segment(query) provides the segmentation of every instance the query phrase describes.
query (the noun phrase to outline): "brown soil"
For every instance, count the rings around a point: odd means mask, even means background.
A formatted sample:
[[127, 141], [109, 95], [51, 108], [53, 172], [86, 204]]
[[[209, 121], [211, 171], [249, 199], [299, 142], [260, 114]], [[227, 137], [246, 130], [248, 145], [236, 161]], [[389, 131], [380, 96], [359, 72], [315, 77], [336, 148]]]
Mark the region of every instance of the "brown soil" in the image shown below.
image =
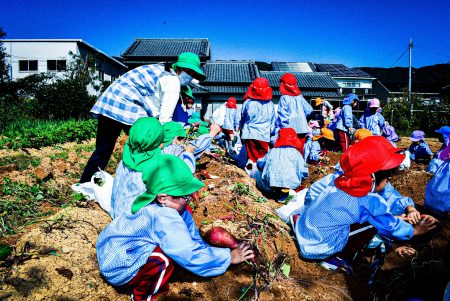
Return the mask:
[[[364, 257], [354, 264], [355, 276], [325, 270], [314, 263], [301, 259], [291, 229], [276, 216], [274, 210], [281, 205], [272, 200], [265, 199], [256, 188], [253, 180], [242, 171], [221, 158], [216, 160], [205, 157], [200, 162], [198, 169], [205, 169], [209, 174], [216, 175], [219, 179], [204, 179], [205, 186], [200, 192], [200, 204], [194, 211], [194, 218], [201, 231], [205, 231], [213, 225], [220, 225], [241, 239], [253, 244], [257, 257], [254, 264], [244, 264], [232, 267], [223, 275], [212, 278], [201, 278], [177, 267], [166, 300], [249, 300], [255, 298], [255, 285], [260, 300], [376, 300], [403, 300], [407, 297], [421, 297], [427, 300], [442, 299], [443, 288], [448, 279], [448, 268], [443, 261], [448, 255], [447, 243], [450, 232], [450, 222], [441, 219], [441, 228], [428, 237], [410, 242], [419, 251], [414, 259], [403, 259], [391, 252], [388, 256], [375, 286], [367, 286], [369, 258]], [[129, 300], [129, 296], [113, 288], [99, 274], [95, 252], [96, 236], [111, 220], [96, 204], [88, 204], [83, 208], [62, 209], [58, 213], [22, 230], [19, 234], [1, 240], [16, 246], [13, 255], [1, 272], [3, 278], [0, 300]], [[66, 144], [60, 147], [24, 151], [40, 158], [50, 158], [63, 150], [68, 152], [67, 158], [42, 159], [40, 167], [44, 172], [51, 171], [43, 180], [60, 188], [76, 182], [90, 153], [77, 150], [80, 145]], [[422, 210], [425, 187], [431, 176], [425, 172], [425, 166], [413, 164], [411, 170], [404, 171], [392, 183], [402, 194], [412, 197]], [[333, 170], [332, 166], [339, 161], [340, 153], [330, 153], [330, 164], [323, 166], [310, 166], [310, 178], [303, 184], [307, 187]], [[31, 183], [37, 182], [36, 168], [31, 166], [23, 171], [5, 169], [0, 176]], [[116, 147], [115, 155], [107, 170], [112, 173], [118, 162], [125, 138], [122, 138]], [[289, 280], [280, 271], [280, 267], [287, 263], [291, 268]], [[428, 141], [433, 151], [440, 147], [440, 143]], [[0, 156], [12, 156], [10, 152], [0, 151]], [[93, 145], [91, 141], [84, 145]]]

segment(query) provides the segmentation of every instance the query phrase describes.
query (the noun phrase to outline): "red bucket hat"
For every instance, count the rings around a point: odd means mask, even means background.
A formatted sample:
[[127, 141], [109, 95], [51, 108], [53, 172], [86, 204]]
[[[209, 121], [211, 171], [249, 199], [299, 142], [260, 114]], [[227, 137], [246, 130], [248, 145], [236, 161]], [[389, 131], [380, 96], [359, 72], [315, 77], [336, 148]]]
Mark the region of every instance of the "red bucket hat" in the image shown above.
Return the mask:
[[300, 151], [302, 147], [302, 143], [301, 142], [298, 138], [296, 131], [292, 128], [281, 128], [279, 132], [277, 140], [275, 142], [274, 147], [276, 148], [280, 147], [287, 146], [293, 147]]
[[340, 189], [349, 194], [355, 197], [361, 197], [366, 195], [372, 190], [373, 181], [372, 174], [381, 170], [388, 170], [399, 166], [404, 159], [404, 155], [398, 153], [401, 149], [395, 148], [386, 138], [379, 136], [370, 136], [360, 141], [349, 148], [342, 156], [340, 160], [340, 164], [345, 174], [340, 175], [335, 181], [335, 185]]
[[267, 101], [272, 99], [272, 89], [269, 85], [269, 81], [266, 78], [258, 77], [253, 82], [249, 87], [247, 91], [247, 94], [250, 99], [261, 100]]
[[297, 85], [297, 80], [295, 76], [290, 73], [286, 73], [281, 77], [280, 82], [280, 93], [283, 95], [297, 96], [301, 94], [301, 92]]
[[232, 108], [236, 109], [237, 107], [236, 102], [236, 98], [232, 97], [230, 97], [227, 102], [226, 105], [227, 108]]

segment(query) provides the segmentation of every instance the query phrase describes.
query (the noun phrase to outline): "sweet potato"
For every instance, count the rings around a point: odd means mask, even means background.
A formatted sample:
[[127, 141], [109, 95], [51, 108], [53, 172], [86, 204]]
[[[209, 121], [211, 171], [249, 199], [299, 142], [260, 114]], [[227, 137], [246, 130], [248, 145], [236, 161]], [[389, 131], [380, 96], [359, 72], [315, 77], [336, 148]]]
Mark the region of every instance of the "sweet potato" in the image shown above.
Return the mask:
[[214, 227], [210, 229], [210, 230], [206, 232], [203, 239], [211, 245], [219, 247], [226, 247], [232, 249], [236, 248], [238, 246], [239, 242], [234, 236], [225, 229], [221, 227]]

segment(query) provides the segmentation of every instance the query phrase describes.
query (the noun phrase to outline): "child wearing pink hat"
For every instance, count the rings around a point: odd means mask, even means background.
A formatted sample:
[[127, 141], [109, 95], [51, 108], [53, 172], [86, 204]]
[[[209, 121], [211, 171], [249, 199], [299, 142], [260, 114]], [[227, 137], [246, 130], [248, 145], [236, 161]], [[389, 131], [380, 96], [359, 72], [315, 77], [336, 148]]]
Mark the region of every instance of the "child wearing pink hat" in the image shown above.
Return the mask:
[[433, 155], [433, 154], [425, 140], [425, 134], [424, 132], [419, 130], [414, 130], [409, 138], [412, 142], [410, 146], [409, 145], [408, 151], [410, 152], [410, 156], [411, 160], [416, 161], [418, 161], [416, 160], [428, 162], [432, 159]]
[[371, 131], [373, 135], [378, 136], [382, 135], [382, 130], [385, 124], [385, 119], [380, 113], [381, 108], [380, 106], [380, 102], [377, 98], [369, 99], [369, 105], [366, 109], [363, 115], [359, 120], [359, 127], [367, 129]]

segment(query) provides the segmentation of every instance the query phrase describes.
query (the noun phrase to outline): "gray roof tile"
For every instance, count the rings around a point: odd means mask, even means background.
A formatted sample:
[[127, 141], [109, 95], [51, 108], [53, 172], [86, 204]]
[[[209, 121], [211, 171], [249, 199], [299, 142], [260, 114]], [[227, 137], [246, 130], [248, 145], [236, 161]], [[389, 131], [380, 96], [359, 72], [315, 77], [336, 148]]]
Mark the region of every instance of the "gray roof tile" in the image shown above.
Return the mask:
[[330, 73], [331, 76], [336, 77], [355, 77], [372, 78], [370, 75], [363, 71], [356, 68], [349, 68], [346, 66], [342, 64], [314, 64], [318, 72], [326, 72]]
[[242, 95], [246, 93], [248, 86], [235, 86], [237, 85], [229, 86], [218, 86], [206, 85], [202, 85], [203, 87], [207, 89], [207, 91], [203, 91], [196, 88], [193, 89], [193, 93], [196, 94], [242, 94]]
[[[301, 92], [304, 97], [311, 98], [319, 97], [324, 98], [342, 98], [343, 96], [342, 94], [338, 92], [322, 91], [301, 91]], [[279, 96], [282, 94], [278, 91], [280, 90], [274, 90], [273, 93], [274, 96]]]
[[[318, 90], [319, 89], [338, 89], [339, 87], [338, 83], [330, 75], [323, 73], [319, 73], [317, 72], [311, 73], [289, 72], [296, 76], [298, 85], [301, 90], [306, 88]], [[271, 87], [278, 88], [280, 83], [280, 79], [282, 75], [286, 73], [282, 71], [261, 71], [261, 76], [267, 78]]]
[[208, 39], [136, 39], [123, 54], [122, 56], [126, 58], [135, 57], [176, 57], [183, 52], [192, 52], [197, 54], [201, 58], [209, 58], [210, 54], [210, 45]]
[[207, 77], [203, 83], [206, 85], [209, 83], [239, 83], [250, 84], [255, 78], [259, 76], [258, 69], [256, 65], [253, 61], [216, 61], [214, 62], [209, 62], [204, 65], [204, 70]]

